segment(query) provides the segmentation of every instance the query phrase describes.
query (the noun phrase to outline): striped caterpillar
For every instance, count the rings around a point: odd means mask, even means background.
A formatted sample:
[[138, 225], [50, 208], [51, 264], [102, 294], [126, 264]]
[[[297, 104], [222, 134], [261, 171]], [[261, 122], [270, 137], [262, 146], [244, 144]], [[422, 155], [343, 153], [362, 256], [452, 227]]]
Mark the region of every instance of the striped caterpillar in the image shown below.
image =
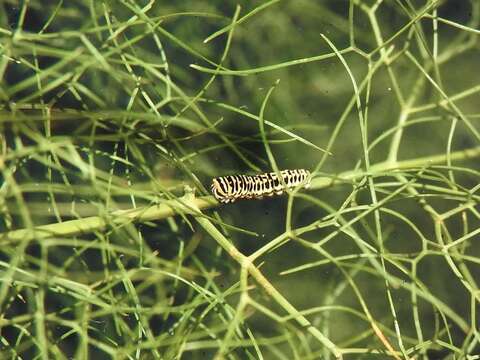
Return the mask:
[[211, 190], [216, 199], [223, 203], [235, 202], [238, 199], [260, 199], [264, 196], [280, 195], [284, 192], [286, 188], [290, 189], [302, 184], [307, 189], [310, 184], [310, 171], [303, 169], [296, 169], [294, 170], [285, 170], [279, 171], [284, 183], [279, 179], [276, 172], [267, 173], [255, 175], [231, 175], [213, 178], [211, 186]]

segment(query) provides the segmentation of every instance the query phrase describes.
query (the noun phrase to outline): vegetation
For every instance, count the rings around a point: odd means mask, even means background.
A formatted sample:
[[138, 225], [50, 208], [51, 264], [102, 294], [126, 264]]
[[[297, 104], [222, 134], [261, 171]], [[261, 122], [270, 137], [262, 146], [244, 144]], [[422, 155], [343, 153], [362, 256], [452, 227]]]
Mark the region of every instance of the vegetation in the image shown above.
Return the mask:
[[[0, 359], [479, 359], [480, 243], [480, 148], [479, 77], [480, 1], [468, 0], [231, 1], [37, 0], [0, 0]], [[283, 196], [220, 205], [209, 192], [211, 177], [251, 173], [306, 168], [314, 175], [310, 189], [297, 188]]]

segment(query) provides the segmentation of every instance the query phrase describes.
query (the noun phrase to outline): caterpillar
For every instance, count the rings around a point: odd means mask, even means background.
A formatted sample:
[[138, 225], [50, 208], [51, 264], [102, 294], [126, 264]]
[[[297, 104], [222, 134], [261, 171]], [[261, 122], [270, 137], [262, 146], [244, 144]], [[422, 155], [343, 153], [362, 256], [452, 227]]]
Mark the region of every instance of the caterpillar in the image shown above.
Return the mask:
[[279, 171], [284, 183], [279, 179], [276, 172], [272, 172], [255, 175], [231, 175], [213, 178], [211, 186], [211, 190], [216, 199], [223, 203], [233, 202], [238, 199], [260, 199], [265, 196], [281, 195], [287, 188], [290, 189], [302, 184], [305, 188], [309, 187], [311, 178], [309, 170], [301, 169], [285, 170]]

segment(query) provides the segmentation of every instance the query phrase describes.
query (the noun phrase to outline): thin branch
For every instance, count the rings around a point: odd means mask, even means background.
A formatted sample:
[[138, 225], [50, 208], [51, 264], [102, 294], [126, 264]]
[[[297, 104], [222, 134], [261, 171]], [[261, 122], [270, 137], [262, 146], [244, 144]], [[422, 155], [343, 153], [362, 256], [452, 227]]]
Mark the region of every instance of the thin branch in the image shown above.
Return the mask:
[[[23, 240], [40, 240], [53, 237], [62, 237], [71, 236], [105, 230], [109, 226], [121, 226], [131, 222], [141, 223], [149, 221], [158, 221], [173, 216], [182, 212], [195, 213], [193, 209], [187, 209], [181, 199], [173, 199], [157, 205], [127, 210], [120, 210], [112, 212], [109, 217], [94, 216], [57, 223], [39, 226], [32, 228], [15, 230], [0, 234], [0, 242], [16, 242]], [[439, 154], [396, 162], [387, 161], [375, 164], [370, 167], [370, 174], [381, 173], [394, 170], [410, 169], [444, 163], [447, 161], [447, 154]], [[316, 190], [332, 186], [337, 183], [350, 182], [368, 175], [365, 171], [360, 169], [347, 171], [335, 176], [313, 178], [310, 189]], [[467, 159], [480, 157], [480, 146], [453, 152], [448, 156], [450, 161]], [[221, 205], [211, 195], [194, 199], [194, 207], [203, 210]]]

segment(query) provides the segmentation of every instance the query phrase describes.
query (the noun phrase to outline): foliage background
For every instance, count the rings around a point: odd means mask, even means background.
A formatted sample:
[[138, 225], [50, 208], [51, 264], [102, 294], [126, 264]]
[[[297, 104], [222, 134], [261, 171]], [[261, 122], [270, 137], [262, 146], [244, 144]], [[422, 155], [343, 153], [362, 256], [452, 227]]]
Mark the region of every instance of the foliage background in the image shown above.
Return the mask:
[[[155, 358], [304, 359], [353, 358], [477, 359], [480, 352], [478, 327], [479, 223], [479, 35], [480, 3], [472, 1], [306, 1], [233, 2], [229, 1], [6, 1], [0, 1], [0, 172], [1, 358]], [[304, 167], [315, 174], [310, 191], [297, 189], [286, 196], [221, 206], [207, 193], [212, 176], [273, 170]]]

